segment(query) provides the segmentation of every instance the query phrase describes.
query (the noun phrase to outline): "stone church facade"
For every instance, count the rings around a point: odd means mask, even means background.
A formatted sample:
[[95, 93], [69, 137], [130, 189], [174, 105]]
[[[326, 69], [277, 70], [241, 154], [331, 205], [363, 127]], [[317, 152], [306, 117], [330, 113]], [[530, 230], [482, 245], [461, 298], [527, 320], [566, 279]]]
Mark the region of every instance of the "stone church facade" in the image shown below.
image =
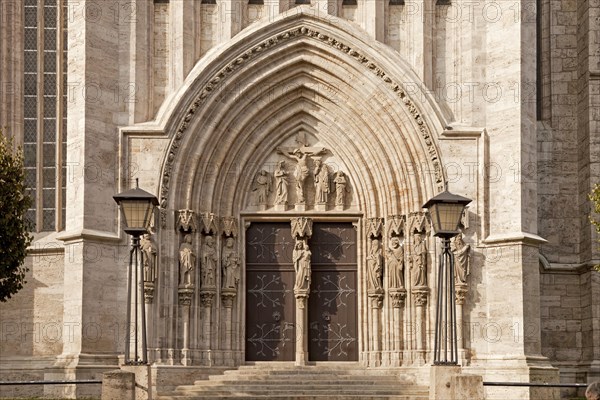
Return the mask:
[[[24, 148], [35, 204], [29, 215], [38, 230], [27, 261], [30, 271], [25, 289], [1, 306], [0, 375], [3, 379], [89, 379], [117, 366], [124, 349], [129, 243], [112, 195], [138, 185], [159, 198], [151, 234], [143, 239], [149, 356], [159, 384], [192, 383], [196, 374], [264, 361], [302, 364], [344, 362], [375, 369], [394, 368], [418, 384], [427, 384], [432, 361], [439, 247], [422, 204], [445, 189], [473, 200], [463, 215], [459, 237], [452, 243], [457, 262], [457, 316], [460, 326], [459, 357], [465, 371], [483, 375], [487, 381], [549, 381], [584, 382], [600, 379], [600, 275], [591, 268], [600, 259], [587, 194], [599, 179], [600, 4], [596, 1], [546, 0], [485, 1], [383, 0], [153, 0], [112, 1], [12, 0], [1, 3], [0, 121]], [[74, 396], [96, 393], [94, 388], [81, 386], [30, 388], [27, 393]], [[539, 398], [539, 390], [486, 388], [487, 398]]]

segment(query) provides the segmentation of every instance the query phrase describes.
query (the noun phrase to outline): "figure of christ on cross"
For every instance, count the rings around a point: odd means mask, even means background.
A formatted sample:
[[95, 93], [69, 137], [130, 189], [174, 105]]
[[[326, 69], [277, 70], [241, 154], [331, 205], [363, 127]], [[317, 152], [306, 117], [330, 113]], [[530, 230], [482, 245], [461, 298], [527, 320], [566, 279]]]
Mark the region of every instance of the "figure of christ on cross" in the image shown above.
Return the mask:
[[306, 178], [309, 176], [309, 170], [308, 161], [309, 157], [318, 156], [327, 152], [326, 148], [310, 147], [303, 143], [297, 140], [302, 146], [297, 148], [290, 148], [278, 147], [276, 152], [296, 162], [294, 173], [294, 177], [296, 181], [297, 204], [305, 204], [306, 201], [304, 191]]

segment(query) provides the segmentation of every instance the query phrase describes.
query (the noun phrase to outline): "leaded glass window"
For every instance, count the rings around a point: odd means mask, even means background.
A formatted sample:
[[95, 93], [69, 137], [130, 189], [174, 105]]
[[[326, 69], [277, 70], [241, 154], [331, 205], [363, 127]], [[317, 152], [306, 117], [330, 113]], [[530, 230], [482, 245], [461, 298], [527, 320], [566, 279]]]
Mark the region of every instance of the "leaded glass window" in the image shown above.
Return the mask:
[[66, 43], [67, 35], [66, 0], [25, 0], [23, 4], [24, 8], [24, 128], [23, 140], [26, 178], [26, 184], [35, 201], [27, 214], [27, 218], [35, 225], [37, 231], [63, 230], [65, 222], [65, 194], [66, 190], [64, 177], [66, 162], [66, 113], [67, 47]]

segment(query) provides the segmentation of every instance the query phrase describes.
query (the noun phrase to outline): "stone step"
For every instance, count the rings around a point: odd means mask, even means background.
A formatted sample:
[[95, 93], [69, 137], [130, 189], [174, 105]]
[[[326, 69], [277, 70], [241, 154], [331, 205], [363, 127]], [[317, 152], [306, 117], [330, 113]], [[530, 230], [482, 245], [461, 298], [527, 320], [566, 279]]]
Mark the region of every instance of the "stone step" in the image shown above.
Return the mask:
[[428, 400], [428, 395], [404, 395], [382, 396], [370, 396], [362, 394], [357, 395], [301, 395], [274, 396], [270, 395], [260, 396], [230, 395], [206, 396], [207, 395], [197, 396], [173, 395], [165, 396], [160, 396], [159, 400], [232, 400], [236, 399], [255, 400], [269, 399], [270, 400]]
[[258, 367], [244, 368], [240, 367], [240, 369], [234, 370], [228, 370], [224, 372], [224, 375], [234, 375], [238, 376], [251, 375], [309, 375], [313, 376], [326, 375], [353, 376], [357, 375], [374, 376], [398, 376], [398, 370], [388, 369], [359, 369], [355, 368], [351, 369], [333, 368], [304, 367], [296, 370], [292, 368], [268, 368]]
[[[298, 385], [311, 384], [315, 384], [324, 385], [329, 384], [358, 385], [365, 384], [367, 385], [372, 384], [383, 385], [387, 384], [394, 385], [403, 384], [399, 380], [387, 378], [379, 377], [376, 379], [370, 379], [363, 377], [321, 377], [318, 379], [305, 379], [303, 376], [303, 379], [293, 379], [294, 383]], [[288, 384], [290, 381], [289, 377], [283, 376], [274, 379], [269, 379], [262, 377], [235, 379], [233, 377], [209, 378], [209, 380], [198, 380], [193, 384], [211, 384], [232, 385], [237, 383], [247, 385], [263, 385], [267, 382], [273, 385], [281, 385]]]
[[242, 398], [247, 399], [254, 398], [258, 399], [339, 400], [346, 399], [359, 400], [428, 400], [428, 388], [413, 384], [410, 375], [400, 375], [397, 370], [371, 369], [360, 367], [355, 364], [341, 365], [303, 366], [272, 364], [243, 366], [238, 369], [225, 371], [223, 375], [214, 375], [205, 380], [196, 381], [193, 385], [180, 386], [174, 391], [159, 397], [159, 400], [230, 399]]
[[396, 385], [378, 385], [374, 384], [366, 385], [343, 385], [339, 384], [319, 385], [311, 384], [299, 385], [287, 382], [287, 384], [277, 385], [242, 385], [236, 384], [224, 386], [204, 385], [181, 386], [175, 391], [178, 393], [184, 392], [188, 393], [192, 392], [209, 391], [296, 391], [300, 390], [313, 392], [320, 391], [329, 391], [334, 393], [338, 391], [371, 391], [376, 390], [395, 391], [403, 393], [415, 391], [419, 391], [419, 388], [403, 387]]
[[267, 380], [272, 381], [276, 381], [290, 379], [301, 381], [319, 381], [323, 380], [328, 381], [334, 380], [345, 381], [366, 380], [380, 382], [385, 382], [385, 381], [401, 383], [407, 383], [406, 380], [397, 376], [387, 375], [381, 376], [375, 375], [371, 376], [363, 375], [341, 375], [333, 373], [328, 374], [305, 374], [301, 375], [283, 374], [244, 374], [238, 375], [234, 374], [214, 375], [208, 378], [209, 381], [225, 381], [258, 380], [263, 381]]

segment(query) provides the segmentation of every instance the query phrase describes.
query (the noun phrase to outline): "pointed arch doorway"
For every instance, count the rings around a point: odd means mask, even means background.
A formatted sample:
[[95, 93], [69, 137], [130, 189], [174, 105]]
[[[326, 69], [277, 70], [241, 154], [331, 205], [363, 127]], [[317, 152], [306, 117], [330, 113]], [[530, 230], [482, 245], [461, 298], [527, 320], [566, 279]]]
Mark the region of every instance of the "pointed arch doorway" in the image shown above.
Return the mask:
[[[294, 361], [298, 333], [296, 329], [295, 300], [293, 291], [295, 276], [292, 258], [294, 244], [289, 222], [254, 222], [248, 228], [246, 236], [246, 361]], [[352, 222], [316, 222], [313, 226], [313, 234], [308, 242], [311, 253], [311, 283], [308, 304], [308, 321], [304, 334], [308, 336], [308, 361], [358, 361], [357, 236]]]

